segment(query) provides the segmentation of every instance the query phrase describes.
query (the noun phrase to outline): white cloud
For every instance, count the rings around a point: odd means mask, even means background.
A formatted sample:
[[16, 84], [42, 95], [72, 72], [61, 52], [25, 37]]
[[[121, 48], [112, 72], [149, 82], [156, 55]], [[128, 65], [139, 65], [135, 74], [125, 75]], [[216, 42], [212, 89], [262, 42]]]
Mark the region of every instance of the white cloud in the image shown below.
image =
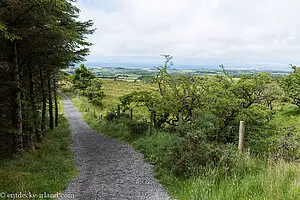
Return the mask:
[[300, 15], [298, 11], [300, 7], [300, 0], [253, 0], [249, 1], [233, 0], [111, 0], [81, 0], [78, 4], [82, 11], [81, 19], [91, 19], [95, 22], [96, 32], [90, 39], [94, 44], [90, 58], [95, 61], [101, 57], [124, 57], [128, 56], [151, 57], [156, 57], [163, 53], [168, 53], [181, 60], [195, 59], [199, 61], [204, 60], [208, 61], [229, 62], [241, 65], [249, 63], [257, 64], [270, 63], [279, 63], [288, 65], [289, 63], [300, 64]]

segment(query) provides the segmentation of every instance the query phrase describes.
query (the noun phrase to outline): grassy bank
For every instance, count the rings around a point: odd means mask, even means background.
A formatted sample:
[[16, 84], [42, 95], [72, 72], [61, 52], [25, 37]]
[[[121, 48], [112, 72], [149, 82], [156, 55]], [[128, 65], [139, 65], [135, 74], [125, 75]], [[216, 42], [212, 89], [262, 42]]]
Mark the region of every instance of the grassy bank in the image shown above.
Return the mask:
[[[177, 142], [180, 142], [180, 137], [175, 134], [158, 131], [141, 135], [133, 135], [130, 131], [127, 120], [121, 120], [113, 122], [108, 122], [96, 118], [93, 114], [94, 110], [97, 112], [104, 112], [101, 108], [90, 105], [84, 97], [73, 97], [73, 102], [81, 111], [86, 122], [94, 129], [102, 133], [119, 139], [132, 145], [139, 151], [145, 155], [146, 160], [154, 165], [156, 176], [162, 184], [166, 186], [171, 196], [181, 200], [202, 199], [283, 199], [300, 199], [300, 164], [293, 162], [290, 163], [271, 159], [262, 160], [246, 154], [242, 157], [238, 155], [233, 158], [235, 163], [230, 174], [225, 173], [223, 168], [202, 168], [200, 174], [191, 178], [186, 178], [176, 175], [170, 165], [172, 161], [171, 157]], [[276, 116], [276, 120], [283, 125], [286, 123], [290, 124], [300, 119], [300, 116], [296, 107], [287, 107], [279, 108]]]
[[40, 145], [41, 149], [37, 150], [32, 150], [21, 155], [16, 156], [12, 159], [2, 160], [0, 164], [0, 193], [4, 194], [13, 194], [17, 193], [28, 194], [29, 192], [32, 194], [54, 194], [62, 192], [67, 186], [70, 179], [76, 177], [77, 173], [77, 170], [74, 165], [73, 156], [69, 148], [71, 137], [71, 133], [67, 119], [63, 115], [59, 115], [59, 126], [53, 131], [49, 131], [44, 139], [43, 143]]
[[156, 168], [157, 176], [161, 183], [166, 186], [173, 197], [183, 200], [212, 199], [217, 200], [222, 199], [226, 200], [247, 199], [273, 199], [299, 199], [300, 191], [299, 185], [300, 175], [299, 164], [295, 163], [289, 163], [282, 161], [264, 161], [247, 155], [235, 158], [235, 165], [232, 173], [228, 174], [224, 173], [224, 169], [220, 168], [202, 168], [200, 175], [190, 178], [181, 178], [172, 173], [170, 168], [166, 168], [162, 163], [170, 160], [168, 157], [168, 146], [174, 142], [174, 136], [163, 133], [159, 133], [149, 137], [140, 138], [133, 142], [134, 146], [146, 156], [147, 160], [155, 164]]
[[[105, 116], [106, 112], [117, 106], [119, 97], [125, 94], [132, 92], [141, 88], [145, 90], [155, 90], [155, 86], [148, 84], [119, 82], [103, 80], [103, 90], [106, 95], [103, 99], [103, 106], [100, 107], [89, 104], [87, 98], [79, 95], [70, 94], [72, 101], [79, 109], [83, 114], [83, 118], [92, 128], [101, 133], [113, 137], [131, 144], [134, 148], [144, 154], [146, 160], [154, 166], [157, 178], [162, 184], [166, 186], [171, 196], [177, 199], [187, 200], [206, 199], [255, 199], [300, 199], [300, 164], [296, 162], [287, 162], [279, 159], [266, 153], [260, 157], [256, 157], [248, 152], [241, 156], [237, 153], [236, 146], [234, 144], [230, 147], [215, 147], [213, 143], [207, 145], [199, 140], [188, 140], [188, 144], [185, 139], [177, 133], [165, 132], [161, 130], [153, 130], [150, 134], [149, 130], [143, 133], [138, 133], [132, 130], [132, 123], [127, 119], [120, 119], [109, 122], [105, 120], [99, 120], [98, 117], [101, 113]], [[289, 136], [281, 133], [293, 131], [299, 134], [300, 130], [300, 113], [297, 107], [290, 104], [283, 103], [274, 107], [275, 114], [273, 117], [273, 121], [281, 134], [274, 136], [275, 140], [285, 137], [284, 141], [293, 142], [293, 140], [289, 140]], [[215, 166], [205, 166], [199, 167], [196, 158], [206, 159], [206, 151], [208, 157], [212, 155], [218, 155], [216, 151], [211, 154], [205, 150], [213, 150], [222, 151], [222, 155]], [[185, 175], [181, 173], [183, 167], [188, 172], [190, 167], [199, 170], [194, 174]], [[134, 112], [135, 124], [139, 114], [143, 115], [147, 117], [147, 113], [135, 108]]]

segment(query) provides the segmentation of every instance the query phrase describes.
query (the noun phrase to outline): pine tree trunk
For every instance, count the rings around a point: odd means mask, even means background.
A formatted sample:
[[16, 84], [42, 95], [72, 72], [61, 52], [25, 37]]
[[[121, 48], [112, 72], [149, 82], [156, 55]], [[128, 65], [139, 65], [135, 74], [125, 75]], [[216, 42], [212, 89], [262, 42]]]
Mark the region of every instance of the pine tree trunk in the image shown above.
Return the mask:
[[54, 128], [54, 122], [53, 118], [54, 120], [53, 113], [53, 107], [52, 94], [51, 79], [49, 71], [47, 75], [48, 81], [48, 96], [49, 112], [49, 126], [52, 131]]
[[29, 73], [29, 78], [30, 96], [32, 115], [33, 127], [32, 138], [32, 143], [41, 142], [41, 135], [37, 128], [38, 126], [37, 117], [38, 119], [36, 100], [35, 84], [33, 79], [32, 68], [31, 62], [29, 62], [29, 67], [28, 65]]
[[20, 82], [18, 54], [17, 46], [16, 42], [14, 42], [14, 46], [13, 63], [13, 71], [12, 69], [13, 75], [13, 80], [15, 84], [14, 95], [14, 99], [13, 114], [14, 118], [13, 123], [13, 127], [15, 132], [14, 137], [14, 151], [17, 152], [22, 152], [24, 147], [23, 140], [23, 136], [22, 117], [22, 113], [21, 94], [21, 89]]
[[58, 115], [59, 117], [58, 112], [59, 107], [58, 109], [57, 93], [57, 83], [55, 78], [54, 80], [53, 89], [54, 93], [54, 97], [55, 111], [55, 127], [59, 126], [58, 125]]
[[29, 96], [30, 106], [31, 112], [28, 112], [29, 117], [30, 129], [29, 133], [28, 134], [28, 146], [31, 147], [36, 140], [35, 135], [36, 130], [35, 129], [35, 122], [34, 124], [35, 119], [34, 115], [35, 111], [34, 104], [34, 98], [33, 81], [31, 61], [29, 61], [28, 66], [28, 73], [29, 91]]
[[39, 65], [40, 77], [41, 86], [42, 98], [42, 113], [41, 128], [42, 136], [44, 137], [46, 134], [46, 102], [47, 104], [46, 99], [46, 95], [44, 83], [44, 79], [41, 67]]

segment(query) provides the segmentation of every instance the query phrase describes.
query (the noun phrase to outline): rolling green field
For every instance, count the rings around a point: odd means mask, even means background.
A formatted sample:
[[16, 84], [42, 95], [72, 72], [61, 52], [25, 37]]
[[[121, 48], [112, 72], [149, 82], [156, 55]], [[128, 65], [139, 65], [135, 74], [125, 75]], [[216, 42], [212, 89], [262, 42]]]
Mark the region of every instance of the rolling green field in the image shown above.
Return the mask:
[[103, 108], [109, 108], [116, 107], [118, 103], [119, 103], [118, 98], [126, 94], [128, 94], [135, 91], [149, 90], [154, 91], [159, 89], [154, 84], [136, 83], [132, 82], [120, 81], [108, 80], [102, 79], [103, 87], [103, 91], [105, 95], [105, 96], [102, 102], [103, 102]]
[[[157, 91], [158, 89], [155, 84], [150, 84], [131, 82], [121, 81], [117, 81], [105, 79], [101, 79], [103, 86], [103, 91], [105, 95], [102, 101], [102, 106], [96, 106], [89, 103], [88, 102], [87, 98], [78, 94], [76, 95], [72, 93], [66, 93], [72, 97], [72, 101], [83, 111], [90, 111], [83, 114], [86, 116], [91, 119], [99, 117], [101, 113], [104, 117], [109, 111], [114, 110], [116, 111], [118, 104], [120, 104], [119, 97], [132, 92], [146, 90]], [[149, 114], [143, 108], [139, 108], [134, 111], [134, 116], [137, 117], [147, 116]]]
[[[174, 174], [169, 168], [165, 167], [165, 163], [170, 162], [170, 155], [173, 150], [173, 146], [181, 140], [177, 135], [170, 132], [165, 132], [161, 130], [155, 130], [142, 135], [132, 136], [128, 127], [125, 121], [108, 122], [97, 118], [100, 113], [104, 114], [109, 110], [117, 106], [119, 97], [125, 94], [138, 90], [156, 90], [154, 85], [139, 83], [119, 82], [107, 80], [103, 80], [103, 90], [105, 94], [102, 107], [95, 106], [89, 103], [86, 97], [78, 95], [71, 95], [72, 102], [78, 107], [83, 114], [84, 120], [94, 129], [103, 134], [117, 138], [130, 144], [145, 155], [145, 159], [154, 165], [156, 176], [161, 183], [166, 186], [171, 196], [177, 199], [186, 200], [211, 199], [219, 200], [220, 199], [248, 199], [279, 199], [288, 199], [292, 200], [296, 199], [300, 199], [300, 164], [297, 162], [288, 162], [281, 160], [277, 160], [272, 157], [263, 159], [254, 157], [247, 153], [242, 156], [236, 155], [233, 172], [229, 174], [224, 174], [220, 168], [203, 168], [200, 174], [194, 177], [187, 178]], [[284, 130], [287, 125], [300, 133], [300, 111], [295, 105], [284, 103], [286, 104], [278, 104], [274, 109], [276, 113], [273, 120], [276, 123]], [[141, 109], [138, 112], [145, 115]]]

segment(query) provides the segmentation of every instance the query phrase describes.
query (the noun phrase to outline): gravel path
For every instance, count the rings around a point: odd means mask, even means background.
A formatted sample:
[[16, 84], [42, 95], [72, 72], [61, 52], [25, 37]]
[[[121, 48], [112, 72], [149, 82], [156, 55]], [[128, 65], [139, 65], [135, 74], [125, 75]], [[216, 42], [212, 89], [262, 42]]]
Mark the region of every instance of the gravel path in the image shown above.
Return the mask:
[[[76, 164], [79, 170], [79, 175], [76, 179], [72, 180], [64, 194], [75, 194], [75, 199], [84, 200], [121, 200], [125, 199], [132, 200], [165, 200], [169, 199], [167, 192], [162, 187], [155, 179], [150, 165], [143, 162], [142, 156], [136, 152], [129, 146], [112, 138], [104, 136], [92, 130], [82, 119], [80, 113], [67, 97], [63, 96], [63, 101], [65, 112], [70, 124], [72, 133], [72, 150], [75, 154]], [[67, 198], [59, 198], [62, 199], [69, 199]]]

